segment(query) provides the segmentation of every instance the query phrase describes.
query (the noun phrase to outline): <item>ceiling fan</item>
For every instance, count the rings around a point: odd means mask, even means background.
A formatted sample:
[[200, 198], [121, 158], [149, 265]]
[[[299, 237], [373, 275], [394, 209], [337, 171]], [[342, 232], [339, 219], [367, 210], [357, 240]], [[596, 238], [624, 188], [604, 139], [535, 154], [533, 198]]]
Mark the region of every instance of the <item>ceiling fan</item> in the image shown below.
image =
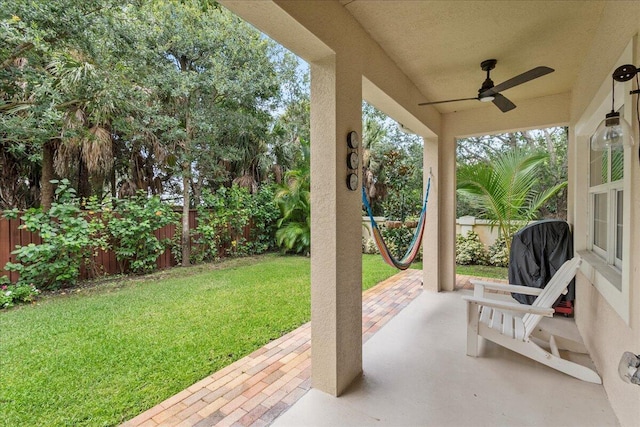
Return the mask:
[[516, 105], [500, 93], [501, 92], [553, 72], [554, 69], [544, 66], [540, 66], [532, 69], [505, 81], [495, 86], [490, 77], [490, 71], [496, 67], [497, 59], [488, 59], [481, 63], [482, 70], [486, 71], [487, 75], [486, 79], [478, 91], [478, 96], [471, 98], [465, 98], [440, 101], [419, 103], [420, 106], [462, 101], [471, 100], [478, 100], [482, 102], [492, 102], [503, 112], [507, 112], [517, 107]]

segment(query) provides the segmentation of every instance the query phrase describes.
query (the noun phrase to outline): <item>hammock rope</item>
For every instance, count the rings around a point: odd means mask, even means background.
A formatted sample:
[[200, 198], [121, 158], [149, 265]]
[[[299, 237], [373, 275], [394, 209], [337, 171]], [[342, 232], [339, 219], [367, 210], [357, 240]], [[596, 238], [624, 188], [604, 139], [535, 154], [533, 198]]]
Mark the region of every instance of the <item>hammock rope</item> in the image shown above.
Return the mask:
[[362, 199], [368, 213], [370, 220], [374, 239], [381, 255], [387, 264], [398, 269], [403, 270], [408, 269], [418, 254], [424, 230], [428, 199], [430, 189], [431, 177], [429, 176], [422, 208], [417, 226], [411, 242], [408, 247], [406, 252], [401, 259], [396, 259], [391, 252], [383, 238], [377, 223], [373, 216], [372, 209], [366, 195], [365, 188], [362, 188]]

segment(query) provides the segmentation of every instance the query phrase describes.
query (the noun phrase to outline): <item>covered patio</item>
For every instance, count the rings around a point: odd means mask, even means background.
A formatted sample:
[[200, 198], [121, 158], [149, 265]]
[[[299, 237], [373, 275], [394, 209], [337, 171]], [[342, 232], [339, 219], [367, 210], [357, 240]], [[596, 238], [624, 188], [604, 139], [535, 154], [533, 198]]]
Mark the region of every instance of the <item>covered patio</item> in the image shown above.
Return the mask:
[[[638, 116], [634, 81], [612, 85], [611, 73], [622, 64], [640, 64], [640, 2], [526, 1], [522, 2], [368, 1], [221, 0], [222, 4], [307, 61], [311, 68], [311, 198], [312, 390], [300, 403], [280, 419], [279, 423], [305, 423], [296, 413], [320, 414], [308, 423], [342, 423], [330, 417], [330, 411], [355, 417], [351, 424], [377, 423], [438, 425], [483, 424], [570, 424], [573, 416], [577, 425], [637, 425], [640, 421], [640, 387], [623, 382], [616, 371], [623, 351], [640, 352], [640, 272], [635, 261], [640, 255], [640, 194], [636, 189], [640, 173], [636, 146], [624, 148], [623, 176], [612, 177], [609, 156], [590, 150], [590, 138], [612, 105], [633, 127], [632, 134], [638, 140]], [[576, 278], [575, 322], [605, 387], [582, 383], [490, 345], [479, 359], [466, 358], [462, 342], [464, 308], [458, 294], [447, 293], [455, 288], [456, 138], [554, 126], [569, 127], [568, 221], [573, 230], [574, 249], [584, 259]], [[347, 168], [347, 155], [362, 153], [358, 145], [348, 146], [347, 135], [354, 131], [362, 134], [361, 105], [363, 99], [399, 122], [403, 128], [424, 137], [424, 178], [433, 177], [423, 247], [425, 256], [422, 277], [425, 292], [398, 316], [397, 330], [391, 323], [363, 347], [361, 326], [360, 195], [361, 171]], [[490, 58], [498, 61], [490, 76], [497, 84], [541, 65], [556, 71], [504, 92], [517, 108], [506, 111], [491, 102], [478, 102], [478, 90], [486, 76], [479, 65]], [[423, 106], [419, 103], [470, 97], [467, 101]], [[392, 384], [390, 376], [404, 379]], [[426, 418], [409, 418], [410, 412]], [[557, 385], [545, 382], [557, 377]]]

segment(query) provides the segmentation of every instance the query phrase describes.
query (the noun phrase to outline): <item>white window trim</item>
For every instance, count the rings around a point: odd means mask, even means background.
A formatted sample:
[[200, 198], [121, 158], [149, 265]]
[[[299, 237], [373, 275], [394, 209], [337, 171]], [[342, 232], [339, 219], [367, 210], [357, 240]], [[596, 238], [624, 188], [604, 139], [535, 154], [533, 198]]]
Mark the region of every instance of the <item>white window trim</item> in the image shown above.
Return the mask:
[[[624, 219], [624, 211], [627, 197], [624, 191], [624, 178], [617, 181], [611, 182], [611, 163], [609, 163], [608, 172], [607, 182], [594, 186], [589, 186], [589, 195], [588, 218], [589, 227], [587, 248], [602, 258], [605, 262], [621, 271], [622, 269], [622, 260], [616, 257], [617, 243], [617, 235], [616, 231], [617, 219], [617, 195], [618, 191], [623, 191], [623, 224], [628, 224]], [[595, 224], [592, 220], [594, 215], [595, 197], [598, 194], [607, 194], [607, 249], [604, 250], [594, 244]], [[627, 253], [625, 250], [623, 241], [623, 254]], [[630, 154], [625, 151], [625, 158]], [[612, 160], [609, 154], [609, 162]]]
[[[630, 322], [630, 256], [630, 233], [628, 228], [631, 223], [631, 160], [637, 158], [632, 148], [626, 147], [624, 157], [624, 177], [622, 181], [623, 199], [623, 222], [625, 229], [623, 236], [622, 248], [625, 260], [619, 266], [615, 266], [615, 260], [610, 264], [593, 250], [592, 245], [593, 225], [591, 221], [591, 216], [593, 208], [593, 195], [597, 187], [590, 187], [590, 176], [587, 176], [586, 184], [580, 191], [585, 191], [588, 195], [587, 199], [588, 207], [586, 226], [586, 248], [577, 251], [584, 261], [581, 265], [580, 270], [624, 321], [628, 326]], [[621, 65], [633, 62], [633, 40], [628, 45], [614, 67], [610, 71], [587, 110], [575, 127], [578, 139], [588, 141], [600, 122], [611, 109], [611, 76], [614, 70]], [[629, 106], [624, 111], [623, 116], [628, 122], [632, 121], [632, 108], [635, 104], [630, 95], [631, 82], [614, 84], [616, 104], [613, 109], [619, 109], [623, 105]], [[613, 236], [608, 236], [608, 252], [615, 254], [615, 247], [610, 246]], [[609, 203], [608, 222], [615, 219], [611, 216], [615, 211]], [[590, 175], [590, 154], [585, 157], [589, 166], [586, 174]], [[607, 184], [608, 191], [612, 191], [611, 184]]]

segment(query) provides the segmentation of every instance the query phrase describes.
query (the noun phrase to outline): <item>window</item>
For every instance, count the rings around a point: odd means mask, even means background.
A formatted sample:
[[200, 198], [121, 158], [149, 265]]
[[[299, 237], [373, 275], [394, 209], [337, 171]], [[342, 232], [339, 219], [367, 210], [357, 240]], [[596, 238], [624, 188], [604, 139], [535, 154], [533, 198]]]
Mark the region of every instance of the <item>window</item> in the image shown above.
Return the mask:
[[599, 256], [608, 264], [620, 270], [624, 256], [622, 243], [624, 230], [623, 214], [624, 184], [624, 150], [610, 150], [604, 151], [590, 151], [590, 175], [589, 179], [590, 209], [590, 228], [589, 249]]
[[[633, 87], [630, 82], [623, 84], [617, 83], [612, 87], [611, 77], [606, 77], [591, 103], [577, 122], [575, 128], [577, 144], [574, 148], [577, 193], [574, 208], [575, 229], [574, 238], [576, 249], [583, 260], [580, 270], [584, 279], [589, 281], [626, 324], [630, 324], [631, 313], [630, 294], [630, 276], [634, 268], [629, 257], [631, 245], [630, 227], [632, 223], [631, 200], [631, 169], [637, 159], [637, 152], [631, 147], [616, 150], [594, 151], [587, 149], [590, 136], [594, 133], [605, 114], [613, 109], [617, 111], [629, 122], [633, 119], [631, 108], [625, 110], [624, 106], [634, 105], [634, 100], [629, 93]], [[611, 74], [619, 65], [633, 62], [633, 43], [630, 42], [621, 56], [611, 70]]]

